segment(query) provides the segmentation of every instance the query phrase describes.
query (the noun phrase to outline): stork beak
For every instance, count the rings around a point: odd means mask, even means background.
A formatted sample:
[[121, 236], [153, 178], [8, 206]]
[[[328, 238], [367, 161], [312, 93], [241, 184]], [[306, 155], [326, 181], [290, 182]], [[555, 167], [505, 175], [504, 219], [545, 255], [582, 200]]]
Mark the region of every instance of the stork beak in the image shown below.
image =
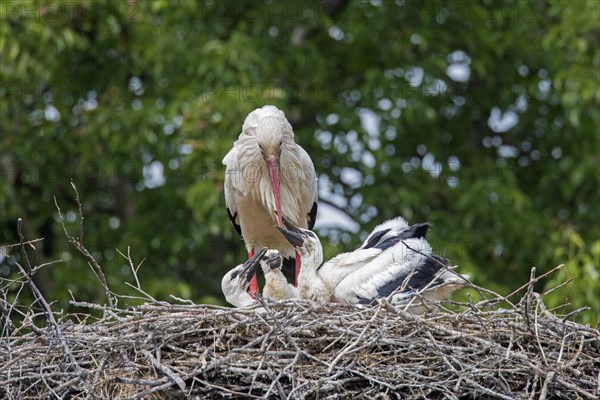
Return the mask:
[[284, 224], [286, 229], [292, 232], [294, 232], [298, 234], [303, 234], [303, 232], [298, 229], [290, 220], [285, 217], [282, 217], [283, 221]]
[[279, 226], [283, 227], [281, 206], [280, 187], [280, 167], [278, 158], [273, 158], [266, 161], [267, 163], [272, 184], [273, 192], [275, 197], [277, 216], [278, 227]]
[[299, 230], [293, 231], [277, 226], [277, 228], [291, 245], [296, 248], [302, 247], [304, 243], [304, 236]]
[[267, 251], [266, 247], [259, 251], [252, 257], [245, 262], [242, 269], [241, 274], [243, 274], [245, 278], [249, 283], [252, 278], [256, 270], [260, 263], [260, 261]]

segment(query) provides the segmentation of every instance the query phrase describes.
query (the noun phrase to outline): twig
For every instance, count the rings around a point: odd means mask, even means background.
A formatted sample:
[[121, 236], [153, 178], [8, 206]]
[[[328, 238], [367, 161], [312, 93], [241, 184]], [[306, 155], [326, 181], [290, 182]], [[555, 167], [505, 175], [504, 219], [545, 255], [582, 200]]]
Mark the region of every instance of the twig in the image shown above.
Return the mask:
[[138, 277], [137, 273], [139, 269], [145, 260], [146, 259], [142, 259], [137, 266], [138, 267], [134, 267], [132, 257], [131, 259], [130, 250], [130, 246], [128, 246], [127, 249], [127, 256], [124, 255], [121, 251], [117, 249], [117, 252], [128, 261], [131, 270], [135, 280], [137, 289], [142, 290]]
[[[100, 282], [104, 290], [110, 307], [113, 308], [114, 304], [113, 297], [108, 285], [102, 269], [96, 260], [82, 243], [68, 233], [62, 213], [57, 201], [56, 197], [54, 197], [54, 201], [63, 230], [70, 243], [73, 244], [76, 249], [89, 260], [88, 264]], [[81, 204], [78, 200], [78, 204], [81, 210]]]
[[70, 183], [75, 192], [76, 196], [76, 202], [78, 206], [79, 215], [80, 219], [79, 239], [79, 243], [83, 245], [83, 224], [84, 218], [82, 210], [82, 205], [77, 188], [73, 181], [70, 182]]
[[[39, 239], [34, 239], [27, 241], [23, 242], [23, 245], [29, 245], [34, 250], [36, 250], [35, 246], [33, 246], [33, 244], [45, 240], [45, 238], [37, 238]], [[16, 244], [4, 245], [4, 244], [0, 247], [0, 251], [5, 248], [20, 247], [22, 243], [14, 243]], [[6, 253], [2, 253], [2, 255], [6, 256], [7, 255]]]
[[[72, 353], [70, 348], [62, 333], [61, 327], [57, 324], [50, 306], [47, 302], [30, 275], [17, 261], [15, 264], [24, 278], [25, 278], [32, 291], [37, 302], [38, 302], [44, 307], [47, 318], [54, 330], [56, 335], [59, 339], [65, 354], [68, 358], [70, 363], [74, 368], [81, 380], [85, 376], [85, 372], [81, 369]], [[25, 241], [22, 232], [22, 220], [20, 217], [18, 220], [17, 228], [21, 246], [21, 251], [24, 258], [29, 269], [32, 270], [31, 264], [30, 262], [24, 246]]]
[[181, 390], [185, 390], [186, 386], [185, 382], [175, 373], [168, 367], [164, 365], [147, 350], [142, 350], [142, 354], [148, 358], [151, 362], [154, 367], [158, 369], [170, 378], [175, 383], [176, 383]]
[[525, 284], [516, 289], [512, 292], [505, 296], [507, 299], [514, 296], [525, 288], [527, 288], [531, 285], [536, 283], [547, 276], [555, 272], [564, 266], [564, 264], [561, 264], [544, 273], [534, 278]]
[[587, 311], [592, 309], [590, 308], [592, 307], [586, 306], [579, 308], [568, 313], [562, 318], [563, 323], [564, 322], [574, 315], [575, 315], [583, 311]]

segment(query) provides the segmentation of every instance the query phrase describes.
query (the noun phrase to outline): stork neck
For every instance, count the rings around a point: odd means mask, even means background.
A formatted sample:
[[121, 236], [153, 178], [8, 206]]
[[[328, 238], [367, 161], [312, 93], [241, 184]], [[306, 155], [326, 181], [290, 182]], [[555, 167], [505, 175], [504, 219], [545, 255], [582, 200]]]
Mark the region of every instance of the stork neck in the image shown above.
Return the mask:
[[299, 289], [303, 286], [311, 286], [316, 282], [321, 280], [317, 273], [317, 270], [320, 264], [314, 255], [310, 254], [301, 256], [301, 264], [302, 266], [300, 270], [297, 279]]

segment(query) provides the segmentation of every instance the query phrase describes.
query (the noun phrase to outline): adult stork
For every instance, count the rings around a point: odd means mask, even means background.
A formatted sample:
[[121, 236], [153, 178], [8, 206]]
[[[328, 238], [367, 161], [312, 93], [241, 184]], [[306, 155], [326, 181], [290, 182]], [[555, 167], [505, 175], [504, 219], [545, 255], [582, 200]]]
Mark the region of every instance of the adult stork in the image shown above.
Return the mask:
[[226, 273], [222, 279], [221, 284], [222, 291], [225, 296], [226, 301], [237, 307], [244, 307], [253, 304], [255, 301], [254, 297], [248, 292], [250, 280], [255, 276], [256, 269], [267, 251], [268, 249], [264, 248], [255, 253], [255, 254], [243, 264], [237, 266]]
[[449, 261], [433, 254], [431, 248], [425, 239], [425, 234], [430, 224], [418, 224], [410, 226], [400, 217], [377, 226], [361, 246], [355, 251], [338, 255], [321, 266], [322, 260], [322, 247], [318, 238], [312, 231], [295, 227], [284, 219], [286, 228], [277, 228], [300, 253], [304, 261], [302, 270], [299, 276], [299, 292], [301, 297], [320, 302], [334, 301], [351, 304], [355, 303], [368, 304], [378, 298], [392, 296], [392, 302], [405, 300], [410, 296], [422, 291], [433, 291], [429, 297], [440, 300], [449, 297], [453, 291], [467, 281], [448, 270]]
[[[226, 170], [224, 189], [225, 199], [229, 217], [235, 229], [244, 239], [249, 259], [254, 254], [255, 249], [265, 247], [276, 249], [285, 257], [290, 258], [295, 256], [295, 272], [296, 282], [301, 266], [301, 257], [276, 230], [274, 225], [283, 226], [282, 219], [284, 215], [297, 226], [310, 229], [314, 226], [317, 209], [317, 185], [314, 165], [306, 151], [294, 141], [294, 133], [283, 112], [274, 106], [268, 105], [251, 112], [245, 119], [238, 139], [223, 160]], [[255, 294], [259, 292], [255, 275], [250, 282], [250, 293]]]

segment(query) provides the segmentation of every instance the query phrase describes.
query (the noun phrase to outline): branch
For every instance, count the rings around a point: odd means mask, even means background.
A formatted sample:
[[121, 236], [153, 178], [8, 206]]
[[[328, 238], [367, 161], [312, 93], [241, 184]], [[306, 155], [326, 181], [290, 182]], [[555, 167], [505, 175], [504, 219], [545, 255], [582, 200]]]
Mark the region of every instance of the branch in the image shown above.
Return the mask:
[[[57, 337], [58, 337], [65, 353], [71, 364], [76, 370], [80, 380], [84, 378], [85, 374], [75, 359], [65, 338], [60, 327], [57, 323], [52, 312], [51, 308], [34, 282], [30, 273], [26, 272], [24, 268], [17, 261], [15, 264], [29, 285], [37, 301], [43, 306], [46, 315], [50, 324], [53, 328]], [[20, 241], [21, 252], [29, 270], [33, 270], [24, 246], [25, 242], [22, 232], [22, 219], [18, 218], [18, 233]]]
[[[55, 196], [54, 197], [54, 201], [63, 230], [69, 241], [77, 250], [89, 260], [88, 264], [101, 284], [104, 290], [110, 307], [115, 308], [112, 292], [110, 290], [104, 274], [101, 267], [96, 260], [87, 249], [82, 242], [69, 234], [66, 228], [64, 218]], [[81, 212], [81, 204], [79, 200], [79, 196], [76, 190], [76, 199], [79, 209], [81, 220], [83, 216]], [[81, 224], [80, 227], [80, 239], [83, 238], [83, 229]], [[76, 188], [74, 184], [72, 184], [74, 188]]]

